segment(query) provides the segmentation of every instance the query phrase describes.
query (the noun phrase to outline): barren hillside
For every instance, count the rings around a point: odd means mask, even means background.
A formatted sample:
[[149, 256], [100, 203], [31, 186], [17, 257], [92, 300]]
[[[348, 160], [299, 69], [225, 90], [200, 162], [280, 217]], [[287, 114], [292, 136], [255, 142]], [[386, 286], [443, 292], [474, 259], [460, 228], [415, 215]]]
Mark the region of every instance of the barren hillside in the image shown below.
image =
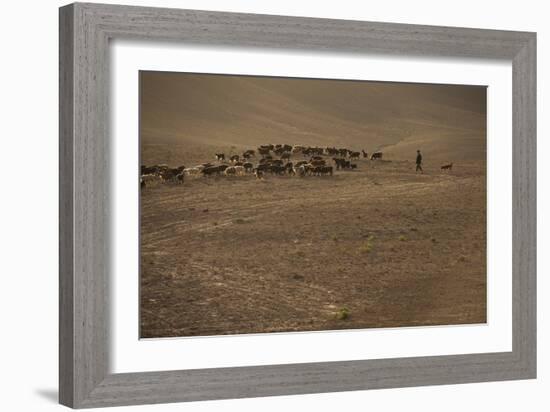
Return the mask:
[[236, 76], [221, 76], [156, 72], [143, 72], [141, 80], [141, 118], [142, 162], [149, 164], [163, 159], [154, 158], [148, 146], [168, 142], [174, 147], [195, 144], [205, 146], [234, 148], [253, 147], [270, 142], [326, 146], [331, 145], [350, 147], [370, 151], [382, 149], [397, 160], [412, 159], [418, 147], [424, 152], [425, 158], [439, 161], [484, 160], [486, 155], [486, 87], [473, 87], [354, 81], [297, 79]]

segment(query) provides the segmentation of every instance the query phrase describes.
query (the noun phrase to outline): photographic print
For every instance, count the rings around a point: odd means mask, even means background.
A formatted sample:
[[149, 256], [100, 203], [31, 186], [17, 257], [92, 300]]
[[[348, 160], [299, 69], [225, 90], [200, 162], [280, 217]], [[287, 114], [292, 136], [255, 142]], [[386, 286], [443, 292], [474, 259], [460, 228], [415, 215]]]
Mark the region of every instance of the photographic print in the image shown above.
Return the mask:
[[429, 84], [142, 71], [140, 75], [140, 137], [140, 338], [151, 338], [467, 324], [487, 323], [486, 213], [487, 101], [485, 86]]

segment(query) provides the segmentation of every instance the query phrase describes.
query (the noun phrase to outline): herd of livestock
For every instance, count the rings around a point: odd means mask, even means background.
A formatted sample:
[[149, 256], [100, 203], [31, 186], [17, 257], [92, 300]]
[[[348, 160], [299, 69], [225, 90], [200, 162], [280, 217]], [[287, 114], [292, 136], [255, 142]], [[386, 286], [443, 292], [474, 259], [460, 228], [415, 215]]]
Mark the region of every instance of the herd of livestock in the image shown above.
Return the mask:
[[[187, 177], [230, 176], [244, 176], [251, 173], [260, 180], [267, 174], [275, 175], [306, 176], [332, 176], [335, 170], [352, 170], [357, 168], [357, 164], [352, 162], [361, 158], [374, 160], [382, 158], [382, 152], [377, 151], [369, 155], [365, 150], [355, 151], [346, 148], [324, 147], [316, 147], [282, 144], [260, 145], [257, 150], [249, 149], [240, 154], [228, 155], [221, 153], [215, 153], [216, 163], [205, 163], [191, 167], [181, 166], [174, 168], [165, 165], [141, 166], [141, 189], [153, 182], [167, 182], [182, 183]], [[294, 155], [295, 162], [290, 161]], [[296, 162], [296, 157], [301, 159]]]

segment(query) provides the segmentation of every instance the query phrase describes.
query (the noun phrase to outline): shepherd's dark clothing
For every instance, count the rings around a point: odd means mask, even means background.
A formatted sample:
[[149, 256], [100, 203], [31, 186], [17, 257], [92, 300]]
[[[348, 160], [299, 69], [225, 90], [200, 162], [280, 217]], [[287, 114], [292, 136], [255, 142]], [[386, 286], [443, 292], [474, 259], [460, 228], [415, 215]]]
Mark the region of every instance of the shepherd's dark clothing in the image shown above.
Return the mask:
[[421, 171], [423, 171], [422, 166], [421, 168], [422, 160], [422, 155], [419, 153], [418, 152], [416, 159], [416, 172]]

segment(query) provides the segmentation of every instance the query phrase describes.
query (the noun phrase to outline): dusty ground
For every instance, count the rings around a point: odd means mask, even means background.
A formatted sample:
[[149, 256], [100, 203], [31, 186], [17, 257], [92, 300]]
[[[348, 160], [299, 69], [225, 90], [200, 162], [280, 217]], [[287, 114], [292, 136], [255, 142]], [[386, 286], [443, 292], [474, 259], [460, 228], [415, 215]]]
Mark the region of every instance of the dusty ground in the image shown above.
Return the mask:
[[427, 325], [482, 323], [486, 321], [486, 186], [485, 161], [460, 162], [451, 173], [440, 173], [439, 164], [425, 164], [425, 174], [414, 174], [414, 162], [360, 160], [358, 171], [341, 171], [330, 177], [267, 177], [261, 182], [252, 176], [188, 179], [181, 185], [163, 185], [145, 188], [141, 193], [141, 337], [159, 337]]

